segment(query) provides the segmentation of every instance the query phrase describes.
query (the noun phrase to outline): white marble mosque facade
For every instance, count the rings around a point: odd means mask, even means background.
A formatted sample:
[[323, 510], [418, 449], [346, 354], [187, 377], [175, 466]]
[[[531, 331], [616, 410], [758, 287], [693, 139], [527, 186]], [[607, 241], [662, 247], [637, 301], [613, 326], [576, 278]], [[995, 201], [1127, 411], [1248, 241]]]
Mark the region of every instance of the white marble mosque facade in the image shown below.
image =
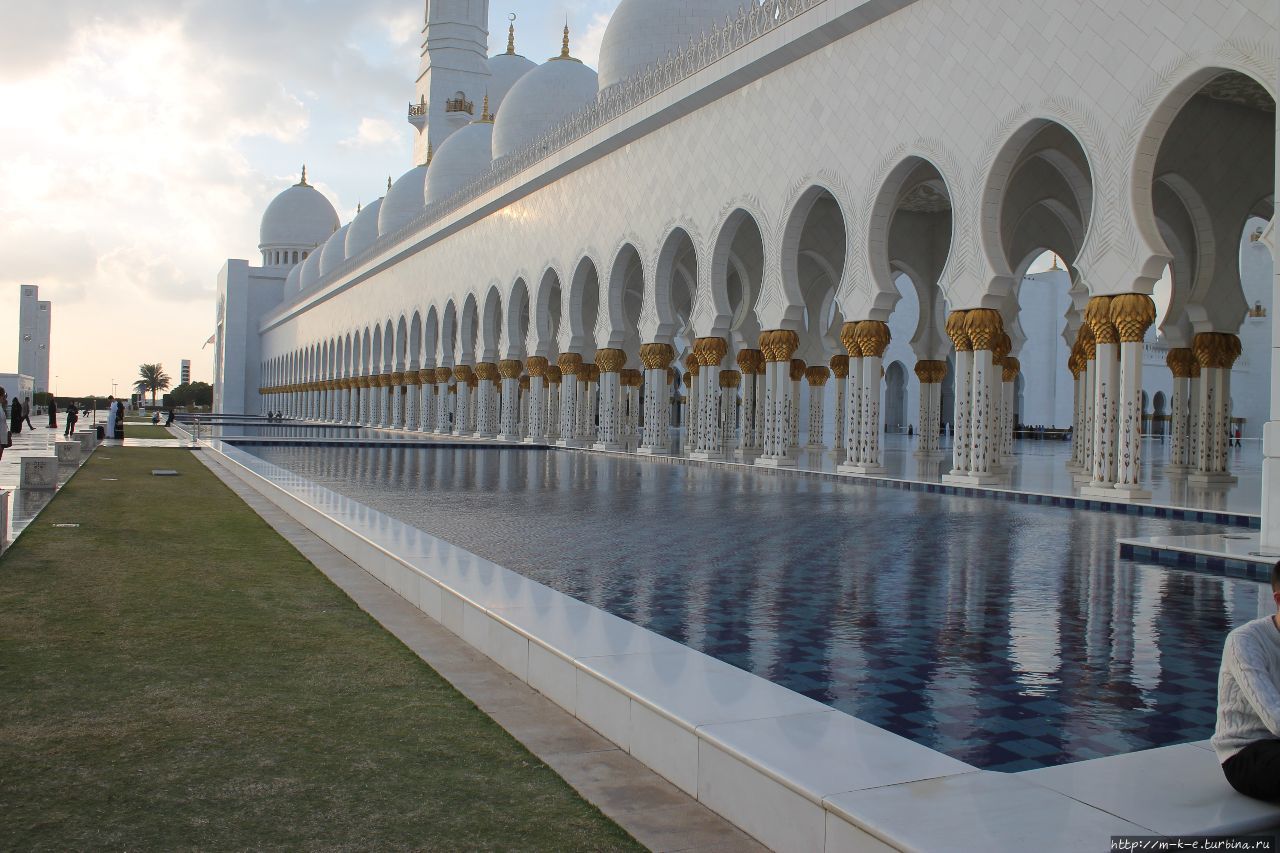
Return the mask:
[[[587, 96], [589, 70], [569, 58], [517, 67], [514, 50], [462, 81], [424, 74], [411, 120], [429, 157], [345, 228], [304, 182], [263, 223], [264, 268], [232, 260], [220, 278], [216, 402], [222, 412], [281, 410], [300, 418], [511, 438], [497, 398], [524, 406], [522, 436], [580, 446], [596, 443], [654, 452], [666, 437], [628, 429], [628, 410], [644, 399], [646, 422], [663, 417], [667, 365], [690, 371], [696, 392], [686, 446], [712, 458], [740, 451], [785, 466], [808, 432], [808, 372], [846, 359], [823, 388], [824, 437], [852, 470], [875, 473], [885, 423], [919, 423], [922, 370], [949, 360], [947, 406], [932, 404], [961, 434], [951, 465], [956, 482], [984, 483], [1000, 464], [1021, 362], [1024, 386], [1053, 375], [1053, 392], [1022, 390], [1026, 422], [1081, 425], [1080, 479], [1095, 491], [1142, 499], [1134, 456], [1142, 393], [1172, 395], [1175, 381], [1158, 354], [1185, 352], [1205, 374], [1182, 386], [1187, 407], [1205, 411], [1203, 476], [1223, 477], [1212, 434], [1227, 398], [1255, 435], [1280, 395], [1238, 391], [1261, 387], [1272, 311], [1270, 234], [1240, 242], [1246, 221], [1273, 217], [1277, 15], [1264, 0], [1028, 3], [1017, 0], [774, 0], [737, 12], [739, 0], [623, 0], [605, 38], [597, 96]], [[445, 31], [455, 52], [475, 22], [427, 18], [426, 46]], [[708, 426], [735, 396], [742, 401], [747, 438]], [[1057, 253], [1068, 271], [1023, 279], [1028, 266], [1046, 251]], [[516, 77], [488, 109], [480, 104], [485, 74]], [[1280, 536], [1280, 507], [1264, 493], [1264, 539]], [[475, 103], [472, 114], [432, 118], [439, 99]], [[1266, 482], [1280, 488], [1280, 445], [1267, 444]], [[1172, 284], [1166, 307], [1148, 299], [1168, 267]], [[471, 3], [467, 15], [486, 20], [488, 3]], [[1078, 353], [1079, 380], [1066, 370], [1067, 355]], [[596, 409], [604, 434], [582, 412]]]

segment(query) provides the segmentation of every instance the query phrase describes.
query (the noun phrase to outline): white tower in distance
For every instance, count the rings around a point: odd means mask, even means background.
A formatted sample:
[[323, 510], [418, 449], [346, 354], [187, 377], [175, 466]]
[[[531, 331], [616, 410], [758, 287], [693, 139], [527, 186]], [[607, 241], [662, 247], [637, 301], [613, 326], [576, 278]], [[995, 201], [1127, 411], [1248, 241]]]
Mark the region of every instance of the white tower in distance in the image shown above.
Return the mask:
[[426, 0], [420, 71], [415, 100], [410, 106], [409, 121], [419, 131], [415, 142], [414, 165], [426, 164], [429, 149], [438, 150], [447, 137], [477, 118], [490, 74], [487, 65], [489, 0]]
[[31, 285], [21, 285], [19, 320], [19, 344], [18, 373], [33, 377], [34, 393], [49, 392], [51, 326], [51, 303], [38, 299], [38, 287]]

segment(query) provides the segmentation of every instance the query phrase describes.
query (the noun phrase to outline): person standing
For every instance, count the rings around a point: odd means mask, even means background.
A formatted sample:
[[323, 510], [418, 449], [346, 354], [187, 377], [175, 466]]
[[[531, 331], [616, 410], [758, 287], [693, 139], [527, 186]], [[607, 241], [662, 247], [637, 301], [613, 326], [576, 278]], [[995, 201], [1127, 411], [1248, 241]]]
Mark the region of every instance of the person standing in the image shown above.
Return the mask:
[[123, 440], [125, 437], [124, 420], [125, 408], [122, 401], [116, 401], [115, 429], [116, 437]]
[[8, 405], [7, 392], [3, 387], [0, 387], [0, 458], [2, 458], [4, 449], [12, 445], [9, 425], [7, 419], [8, 414], [7, 409]]
[[64, 432], [64, 436], [70, 436], [75, 429], [79, 415], [79, 411], [73, 399], [67, 402], [65, 413], [66, 423]]
[[109, 439], [113, 439], [117, 437], [115, 429], [116, 409], [118, 405], [113, 395], [107, 398], [107, 414], [105, 428], [105, 437]]
[[10, 415], [9, 428], [12, 435], [16, 435], [21, 434], [23, 418], [22, 404], [19, 398], [14, 397], [10, 405]]

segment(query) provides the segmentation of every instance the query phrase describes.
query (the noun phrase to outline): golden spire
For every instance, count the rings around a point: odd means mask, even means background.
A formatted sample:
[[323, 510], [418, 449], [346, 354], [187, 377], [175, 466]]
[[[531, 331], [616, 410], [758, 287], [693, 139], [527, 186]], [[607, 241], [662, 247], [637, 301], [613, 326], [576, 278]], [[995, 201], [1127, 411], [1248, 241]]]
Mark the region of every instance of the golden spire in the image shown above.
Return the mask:
[[1059, 264], [1059, 257], [1057, 253], [1053, 253], [1053, 264], [1050, 270], [1059, 271], [1063, 269]]
[[387, 189], [389, 193], [392, 188], [392, 180], [391, 176], [389, 176], [387, 182]]
[[562, 50], [560, 56], [561, 59], [566, 59], [570, 58], [570, 33], [567, 18], [563, 33]]
[[307, 181], [307, 168], [304, 163], [302, 167], [301, 179], [297, 186], [305, 187], [309, 185]]
[[357, 211], [357, 216], [361, 211], [362, 213], [362, 202], [358, 202]]
[[514, 15], [509, 26], [507, 49], [506, 53], [509, 55], [515, 55], [515, 44], [514, 21]]
[[489, 96], [487, 90], [484, 98], [481, 117], [477, 121], [481, 123], [493, 123], [495, 117], [489, 113]]

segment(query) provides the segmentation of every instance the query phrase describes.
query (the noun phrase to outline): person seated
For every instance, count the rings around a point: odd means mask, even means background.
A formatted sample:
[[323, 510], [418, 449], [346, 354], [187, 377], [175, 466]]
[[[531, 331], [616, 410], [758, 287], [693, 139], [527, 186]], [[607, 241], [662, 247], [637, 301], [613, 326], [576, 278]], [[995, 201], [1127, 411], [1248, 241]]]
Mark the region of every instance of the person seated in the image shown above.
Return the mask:
[[[1280, 622], [1274, 613], [1235, 628], [1226, 638], [1218, 682], [1218, 701], [1215, 731], [1211, 743], [1228, 782], [1239, 793], [1261, 800], [1280, 801]], [[1280, 562], [1271, 571], [1272, 597], [1280, 614]]]

